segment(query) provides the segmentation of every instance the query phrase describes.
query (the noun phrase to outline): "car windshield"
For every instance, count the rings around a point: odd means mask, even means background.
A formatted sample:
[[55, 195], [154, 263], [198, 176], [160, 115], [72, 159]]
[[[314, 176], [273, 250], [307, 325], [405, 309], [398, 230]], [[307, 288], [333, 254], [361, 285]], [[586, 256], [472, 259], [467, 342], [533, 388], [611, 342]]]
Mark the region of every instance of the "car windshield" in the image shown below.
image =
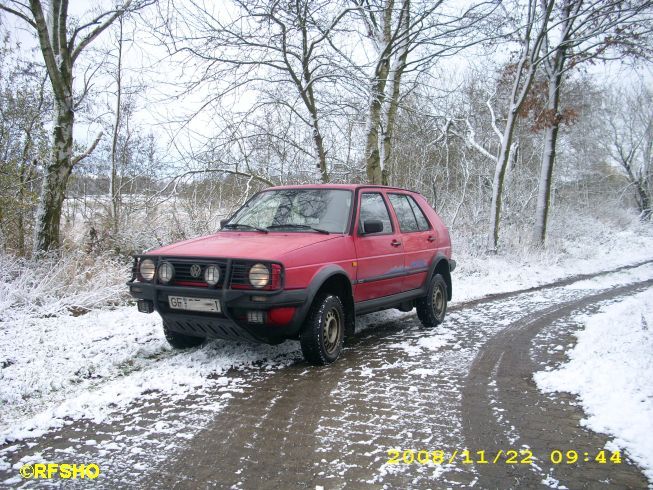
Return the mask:
[[348, 190], [326, 189], [281, 189], [261, 192], [250, 201], [230, 219], [226, 227], [236, 229], [252, 228], [272, 231], [345, 233], [348, 227], [352, 198], [352, 192]]

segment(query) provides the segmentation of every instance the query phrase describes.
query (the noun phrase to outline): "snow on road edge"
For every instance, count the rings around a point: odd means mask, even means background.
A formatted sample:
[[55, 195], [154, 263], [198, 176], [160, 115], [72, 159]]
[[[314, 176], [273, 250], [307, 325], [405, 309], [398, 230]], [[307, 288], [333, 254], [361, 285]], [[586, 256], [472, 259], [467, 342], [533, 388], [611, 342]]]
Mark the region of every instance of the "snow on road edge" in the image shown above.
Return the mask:
[[582, 423], [591, 430], [612, 435], [615, 445], [623, 449], [643, 470], [649, 481], [653, 483], [653, 419], [653, 288], [603, 308], [599, 313], [591, 316], [581, 315], [575, 319], [586, 327], [577, 333], [577, 344], [568, 354], [570, 360], [557, 370], [536, 372], [534, 378], [540, 390], [544, 392], [568, 392], [578, 395], [586, 416]]

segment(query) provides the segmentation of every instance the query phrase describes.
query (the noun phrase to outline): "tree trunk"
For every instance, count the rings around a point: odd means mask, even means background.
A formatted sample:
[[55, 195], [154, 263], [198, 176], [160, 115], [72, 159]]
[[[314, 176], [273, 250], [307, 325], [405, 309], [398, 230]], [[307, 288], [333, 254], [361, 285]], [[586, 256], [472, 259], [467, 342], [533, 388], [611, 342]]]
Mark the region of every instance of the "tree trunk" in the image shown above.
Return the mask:
[[396, 63], [392, 70], [392, 75], [390, 81], [390, 94], [385, 122], [385, 128], [383, 140], [383, 165], [381, 173], [382, 185], [389, 185], [390, 167], [390, 159], [392, 151], [392, 140], [394, 132], [396, 117], [398, 110], [400, 95], [401, 81], [407, 62], [409, 44], [410, 10], [410, 0], [404, 0], [402, 8], [404, 12], [402, 18], [401, 41], [401, 45]]
[[548, 217], [550, 206], [552, 179], [554, 165], [556, 154], [556, 146], [560, 123], [559, 112], [559, 104], [562, 76], [558, 74], [549, 78], [549, 90], [547, 106], [547, 111], [552, 117], [551, 123], [545, 129], [544, 145], [541, 168], [540, 178], [538, 186], [538, 194], [535, 219], [535, 225], [533, 235], [533, 242], [538, 245], [543, 246], [545, 242]]
[[503, 136], [499, 155], [497, 159], [494, 176], [492, 190], [492, 197], [490, 210], [489, 231], [487, 239], [487, 246], [488, 252], [493, 253], [497, 252], [500, 227], [500, 221], [502, 202], [503, 189], [506, 170], [509, 160], [518, 107], [513, 106], [509, 112]]
[[60, 229], [61, 214], [65, 196], [65, 191], [72, 169], [73, 127], [74, 123], [74, 113], [69, 104], [63, 104], [57, 101], [56, 106], [56, 120], [53, 132], [53, 142], [50, 161], [45, 168], [41, 193], [35, 220], [35, 233], [34, 248], [35, 254], [57, 248], [60, 243]]
[[320, 131], [316, 112], [311, 111], [311, 119], [313, 127], [313, 138], [316, 148], [318, 156], [318, 167], [320, 170], [322, 181], [323, 183], [327, 183], [330, 181], [326, 161], [326, 152], [324, 148], [323, 136], [322, 136]]
[[389, 0], [384, 7], [382, 29], [377, 28], [373, 34], [376, 38], [377, 51], [379, 57], [374, 72], [371, 87], [368, 122], [366, 130], [366, 144], [365, 153], [367, 178], [369, 184], [383, 184], [381, 148], [382, 141], [379, 135], [383, 113], [383, 107], [385, 100], [385, 91], [390, 68], [390, 60], [392, 49], [392, 24], [394, 5], [394, 0]]
[[376, 79], [373, 87], [370, 106], [367, 133], [367, 137], [365, 154], [366, 158], [366, 170], [368, 183], [373, 184], [382, 184], [382, 171], [381, 164], [379, 130], [381, 120], [384, 95], [386, 81], [389, 69], [389, 62], [386, 60], [382, 60], [376, 75]]
[[545, 242], [550, 204], [551, 194], [552, 178], [556, 152], [557, 137], [560, 125], [556, 123], [555, 126], [547, 127], [545, 131], [543, 155], [540, 175], [540, 179], [538, 185], [538, 194], [536, 208], [535, 223], [533, 235], [533, 243], [538, 245], [543, 246]]
[[119, 20], [119, 33], [117, 58], [116, 81], [117, 88], [116, 99], [116, 111], [113, 131], [111, 151], [111, 165], [110, 188], [112, 203], [112, 221], [114, 234], [118, 234], [119, 229], [121, 201], [118, 166], [118, 142], [121, 122], [122, 86], [122, 60], [123, 38], [123, 21], [121, 17]]
[[625, 160], [620, 162], [626, 171], [630, 184], [634, 186], [636, 191], [635, 199], [636, 199], [638, 210], [640, 213], [640, 219], [643, 221], [647, 220], [651, 215], [651, 200], [647, 190], [647, 183], [643, 177], [639, 177], [634, 174], [632, 167], [632, 160]]
[[28, 204], [28, 186], [33, 177], [33, 172], [29, 160], [29, 153], [31, 145], [31, 132], [32, 128], [30, 126], [30, 132], [26, 136], [26, 142], [23, 149], [22, 159], [19, 174], [19, 200], [18, 205], [19, 207], [17, 217], [17, 254], [20, 256], [25, 256], [27, 252], [26, 239], [27, 237], [25, 220], [27, 211], [30, 207]]
[[637, 190], [640, 197], [640, 221], [646, 221], [650, 219], [652, 214], [651, 203], [650, 197], [647, 192], [646, 187], [646, 182], [638, 181], [637, 184]]
[[641, 184], [642, 192], [644, 197], [643, 202], [643, 209], [640, 217], [643, 221], [651, 219], [653, 212], [651, 208], [651, 199], [653, 195], [653, 184], [652, 180], [653, 174], [653, 118], [649, 118], [645, 133], [644, 148], [642, 152], [643, 158], [643, 164]]

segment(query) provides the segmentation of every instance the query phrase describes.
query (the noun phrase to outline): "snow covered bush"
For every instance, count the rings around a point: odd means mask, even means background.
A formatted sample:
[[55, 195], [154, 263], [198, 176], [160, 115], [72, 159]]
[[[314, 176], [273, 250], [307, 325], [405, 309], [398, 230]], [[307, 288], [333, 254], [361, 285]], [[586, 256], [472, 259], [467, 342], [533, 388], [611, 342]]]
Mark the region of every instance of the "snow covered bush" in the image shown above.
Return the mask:
[[40, 317], [84, 313], [93, 308], [124, 303], [128, 298], [125, 283], [128, 279], [131, 263], [126, 259], [106, 254], [98, 255], [91, 255], [78, 251], [72, 251], [60, 257], [53, 256], [36, 259], [24, 259], [5, 254], [0, 254], [0, 330], [2, 322], [14, 320], [24, 317]]

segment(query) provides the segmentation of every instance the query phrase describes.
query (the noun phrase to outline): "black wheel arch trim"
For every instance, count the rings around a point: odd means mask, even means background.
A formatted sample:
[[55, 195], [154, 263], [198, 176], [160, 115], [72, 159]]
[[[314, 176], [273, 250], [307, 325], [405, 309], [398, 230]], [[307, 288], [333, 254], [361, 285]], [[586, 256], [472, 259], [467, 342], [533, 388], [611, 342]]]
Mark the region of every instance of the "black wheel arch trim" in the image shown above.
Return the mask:
[[[353, 300], [352, 279], [343, 268], [335, 264], [331, 264], [324, 267], [314, 276], [306, 290], [306, 301], [299, 308], [294, 321], [300, 324], [302, 324], [306, 318], [317, 294], [327, 281], [333, 277], [338, 275], [343, 277], [349, 285], [349, 298], [341, 297], [345, 311], [346, 316], [352, 316], [354, 312], [353, 307]], [[347, 318], [347, 324], [351, 319]]]
[[[447, 286], [447, 300], [451, 302], [452, 296], [452, 287], [451, 272], [456, 268], [456, 261], [447, 258], [444, 254], [438, 252], [429, 269], [429, 273], [427, 276], [427, 282], [431, 279], [437, 270], [443, 277]], [[428, 283], [424, 285], [428, 288]]]

